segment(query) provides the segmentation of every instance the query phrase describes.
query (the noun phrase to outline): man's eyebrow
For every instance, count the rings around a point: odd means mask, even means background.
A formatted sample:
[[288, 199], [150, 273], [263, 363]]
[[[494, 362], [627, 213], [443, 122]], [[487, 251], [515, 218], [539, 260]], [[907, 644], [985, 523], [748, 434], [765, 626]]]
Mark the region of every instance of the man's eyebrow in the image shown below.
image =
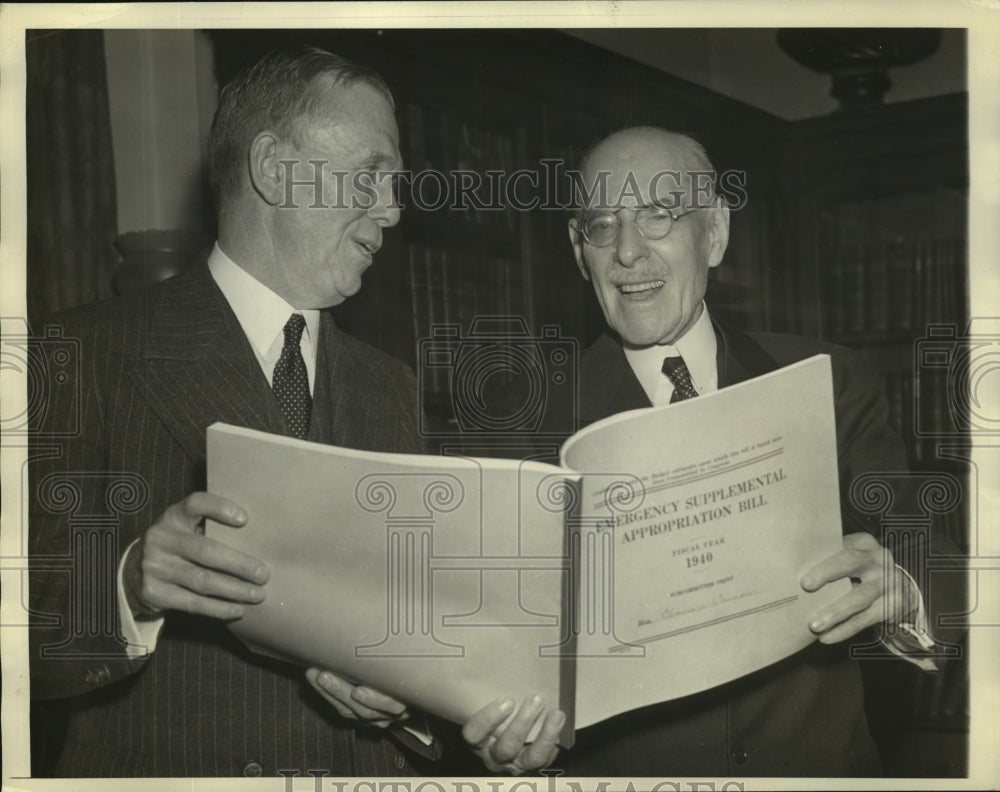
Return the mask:
[[635, 210], [650, 209], [659, 209], [672, 210], [677, 208], [677, 201], [655, 200], [650, 202], [630, 207], [620, 206], [607, 206], [585, 207], [581, 210], [584, 216], [589, 216], [605, 214], [614, 214], [626, 208]]
[[396, 157], [385, 152], [377, 151], [370, 151], [362, 160], [361, 167], [368, 168], [378, 168], [385, 165], [395, 165]]
[[657, 198], [653, 200], [643, 208], [655, 208], [671, 210], [677, 209], [679, 204], [679, 200], [677, 196], [672, 193], [668, 199], [663, 199]]

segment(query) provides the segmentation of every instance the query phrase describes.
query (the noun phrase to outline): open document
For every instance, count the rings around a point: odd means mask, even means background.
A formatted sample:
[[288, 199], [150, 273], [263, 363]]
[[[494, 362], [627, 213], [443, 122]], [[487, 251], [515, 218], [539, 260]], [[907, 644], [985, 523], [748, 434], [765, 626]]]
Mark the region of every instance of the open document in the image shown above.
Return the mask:
[[822, 355], [706, 396], [663, 407], [625, 412], [589, 426], [564, 443], [560, 467], [533, 462], [373, 453], [326, 446], [220, 424], [208, 429], [208, 489], [242, 504], [250, 518], [242, 529], [212, 524], [209, 534], [268, 563], [272, 573], [265, 600], [230, 627], [251, 649], [304, 664], [323, 666], [442, 717], [462, 723], [497, 696], [541, 693], [569, 716], [561, 741], [568, 748], [576, 730], [625, 711], [706, 690], [772, 664], [810, 644], [809, 616], [849, 590], [847, 580], [807, 594], [798, 583], [805, 570], [842, 548], [830, 358]]

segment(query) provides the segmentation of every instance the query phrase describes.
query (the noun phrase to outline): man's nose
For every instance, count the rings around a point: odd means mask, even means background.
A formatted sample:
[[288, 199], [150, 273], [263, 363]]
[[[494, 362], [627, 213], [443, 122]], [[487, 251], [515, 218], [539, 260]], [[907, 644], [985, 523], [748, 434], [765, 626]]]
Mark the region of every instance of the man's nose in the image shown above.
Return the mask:
[[400, 221], [401, 213], [398, 204], [394, 203], [389, 204], [379, 201], [368, 213], [371, 218], [381, 226], [386, 228], [395, 226]]
[[616, 257], [621, 266], [630, 267], [648, 254], [647, 239], [640, 234], [637, 226], [633, 220], [623, 218], [618, 229], [618, 235], [615, 243]]
[[384, 183], [379, 185], [375, 202], [368, 211], [368, 216], [382, 227], [393, 227], [399, 222], [401, 214], [395, 191], [390, 179], [386, 178]]

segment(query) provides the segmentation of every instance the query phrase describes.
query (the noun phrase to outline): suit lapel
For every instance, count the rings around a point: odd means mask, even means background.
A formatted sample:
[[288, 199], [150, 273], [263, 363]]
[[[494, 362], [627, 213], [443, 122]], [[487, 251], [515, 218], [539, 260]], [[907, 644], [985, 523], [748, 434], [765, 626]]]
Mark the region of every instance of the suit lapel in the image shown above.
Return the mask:
[[[627, 410], [652, 406], [627, 360], [619, 340], [607, 332], [589, 349], [585, 357], [581, 377], [581, 427], [600, 419]], [[717, 338], [717, 367], [719, 388], [726, 387], [777, 369], [779, 364], [749, 335], [712, 319]]]
[[581, 368], [581, 412], [579, 423], [581, 427], [608, 416], [627, 410], [652, 406], [625, 357], [621, 344], [616, 337], [606, 333], [588, 350]]
[[380, 421], [377, 411], [371, 411], [370, 407], [383, 394], [367, 391], [359, 385], [358, 360], [352, 354], [353, 345], [350, 338], [337, 328], [330, 311], [322, 311], [321, 315], [312, 416], [308, 440], [352, 448], [378, 449], [378, 445], [372, 446], [371, 434]]
[[760, 346], [755, 340], [745, 333], [713, 319], [713, 324], [717, 339], [717, 371], [719, 388], [727, 387], [775, 370], [780, 367], [777, 361]]
[[308, 437], [310, 441], [331, 444], [338, 444], [334, 436], [334, 419], [336, 395], [338, 388], [336, 380], [337, 372], [336, 358], [340, 355], [340, 349], [335, 337], [337, 332], [329, 312], [323, 311], [320, 316], [320, 325], [314, 387], [312, 412]]
[[205, 454], [205, 428], [216, 421], [282, 434], [284, 426], [280, 410], [247, 339], [224, 297], [204, 266], [188, 276], [181, 276], [165, 283], [158, 292], [152, 311], [146, 342], [138, 363], [128, 372], [132, 381], [173, 437], [192, 459], [203, 459]]

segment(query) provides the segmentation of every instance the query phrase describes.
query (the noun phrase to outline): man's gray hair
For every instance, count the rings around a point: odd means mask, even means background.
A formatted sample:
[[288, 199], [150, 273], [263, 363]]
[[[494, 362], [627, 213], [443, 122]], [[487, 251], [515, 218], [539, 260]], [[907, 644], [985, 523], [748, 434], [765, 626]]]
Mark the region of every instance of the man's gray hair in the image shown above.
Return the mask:
[[375, 71], [317, 47], [301, 46], [275, 48], [254, 64], [242, 70], [222, 90], [210, 133], [208, 147], [209, 179], [217, 209], [221, 208], [225, 198], [238, 189], [251, 142], [261, 131], [268, 130], [287, 137], [296, 145], [301, 145], [301, 121], [313, 113], [322, 96], [322, 90], [328, 83], [317, 78], [325, 75], [335, 84], [349, 86], [356, 81], [375, 87], [394, 106], [391, 92], [382, 77]]
[[[709, 189], [709, 198], [714, 199], [716, 192], [716, 171], [703, 145], [692, 135], [652, 126], [638, 126], [622, 128], [591, 143], [584, 151], [579, 160], [576, 172], [581, 180], [592, 155], [601, 146], [619, 136], [658, 136], [666, 138], [684, 154], [689, 170], [711, 175], [707, 185]], [[573, 211], [582, 211], [579, 190], [574, 190], [574, 199]]]

